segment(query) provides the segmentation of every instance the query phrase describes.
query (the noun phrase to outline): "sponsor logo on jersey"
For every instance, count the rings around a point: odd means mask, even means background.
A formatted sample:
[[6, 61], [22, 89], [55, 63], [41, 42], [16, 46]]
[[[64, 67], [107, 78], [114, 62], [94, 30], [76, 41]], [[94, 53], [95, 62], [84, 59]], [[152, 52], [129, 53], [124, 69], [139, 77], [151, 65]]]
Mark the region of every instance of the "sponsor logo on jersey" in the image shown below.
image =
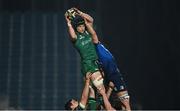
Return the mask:
[[82, 42], [82, 45], [85, 45], [91, 42], [91, 39], [89, 39], [87, 40]]
[[84, 36], [80, 35], [80, 39], [79, 37], [80, 40], [84, 38]]

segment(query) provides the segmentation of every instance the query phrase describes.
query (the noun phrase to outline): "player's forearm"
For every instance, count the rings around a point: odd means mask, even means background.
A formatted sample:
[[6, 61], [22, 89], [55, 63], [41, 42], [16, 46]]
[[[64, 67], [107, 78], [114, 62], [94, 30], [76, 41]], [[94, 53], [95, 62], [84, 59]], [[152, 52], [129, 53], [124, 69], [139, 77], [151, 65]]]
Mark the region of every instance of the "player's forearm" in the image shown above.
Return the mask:
[[76, 38], [76, 34], [71, 24], [71, 23], [68, 22], [67, 24], [68, 28], [69, 36], [70, 34], [71, 39], [75, 39]]
[[103, 99], [106, 110], [114, 110], [114, 109], [111, 105], [105, 93], [103, 94], [102, 95]]
[[88, 32], [92, 35], [96, 35], [96, 33], [92, 26], [88, 23], [86, 23], [86, 25]]
[[88, 23], [86, 23], [86, 26], [88, 31], [92, 36], [91, 35], [93, 42], [94, 43], [98, 43], [98, 41], [99, 41], [96, 33], [92, 26]]
[[85, 82], [85, 85], [82, 93], [81, 100], [80, 102], [84, 105], [86, 105], [88, 99], [89, 89], [89, 82]]
[[85, 19], [90, 23], [93, 23], [94, 20], [93, 19], [90, 15], [78, 10], [79, 15]]
[[109, 87], [106, 93], [108, 100], [113, 90], [111, 87]]
[[83, 16], [81, 17], [83, 17], [89, 22], [93, 24], [93, 20], [94, 21], [92, 17], [89, 15], [85, 13], [80, 14]]

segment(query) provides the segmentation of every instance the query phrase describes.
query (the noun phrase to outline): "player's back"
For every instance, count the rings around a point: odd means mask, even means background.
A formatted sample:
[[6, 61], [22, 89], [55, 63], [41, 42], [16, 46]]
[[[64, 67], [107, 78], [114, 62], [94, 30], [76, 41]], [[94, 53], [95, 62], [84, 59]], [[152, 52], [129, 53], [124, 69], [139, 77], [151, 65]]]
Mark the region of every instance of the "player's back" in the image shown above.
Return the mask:
[[108, 49], [105, 48], [103, 44], [99, 43], [97, 44], [96, 45], [96, 51], [98, 56], [99, 62], [100, 62], [103, 69], [106, 73], [110, 74], [114, 73], [118, 71], [119, 73], [119, 71], [116, 64], [115, 60], [113, 56]]

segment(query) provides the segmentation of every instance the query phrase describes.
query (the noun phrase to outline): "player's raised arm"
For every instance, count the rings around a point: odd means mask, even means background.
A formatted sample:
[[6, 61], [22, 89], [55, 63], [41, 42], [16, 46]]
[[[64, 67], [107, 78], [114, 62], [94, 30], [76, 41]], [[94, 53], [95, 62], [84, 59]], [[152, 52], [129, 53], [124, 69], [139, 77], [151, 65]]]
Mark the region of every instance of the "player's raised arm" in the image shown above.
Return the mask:
[[109, 101], [106, 95], [105, 90], [99, 88], [98, 90], [101, 95], [102, 95], [104, 104], [106, 110], [116, 111], [112, 106]]
[[114, 84], [110, 81], [108, 87], [108, 88], [106, 93], [108, 100], [114, 88]]
[[68, 17], [66, 13], [65, 16], [65, 18], [67, 23], [69, 35], [70, 35], [70, 39], [73, 41], [76, 40], [77, 36], [71, 23], [71, 22]]
[[90, 23], [90, 25], [93, 25], [93, 22], [94, 20], [90, 15], [83, 12], [76, 8], [73, 8], [78, 14], [79, 15], [83, 18], [87, 20], [88, 23]]
[[95, 31], [90, 23], [89, 24], [85, 18], [85, 24], [87, 28], [88, 31], [92, 36], [93, 43], [97, 44], [99, 42], [98, 37]]
[[80, 102], [80, 106], [84, 108], [85, 108], [86, 104], [88, 100], [89, 94], [89, 90], [90, 80], [90, 76], [92, 75], [86, 75], [86, 78], [84, 87], [81, 98]]

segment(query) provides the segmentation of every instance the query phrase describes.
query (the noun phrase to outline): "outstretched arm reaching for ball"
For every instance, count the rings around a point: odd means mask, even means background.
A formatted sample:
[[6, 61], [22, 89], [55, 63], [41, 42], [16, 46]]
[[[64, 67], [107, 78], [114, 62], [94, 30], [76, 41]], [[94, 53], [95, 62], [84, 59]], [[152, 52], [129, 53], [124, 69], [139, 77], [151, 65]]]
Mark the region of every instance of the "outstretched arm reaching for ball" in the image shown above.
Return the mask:
[[68, 29], [68, 30], [70, 37], [71, 41], [74, 41], [77, 37], [76, 32], [75, 34], [74, 27], [73, 29], [70, 19], [69, 21], [68, 15], [65, 14], [65, 18], [67, 23]]
[[87, 28], [88, 31], [92, 36], [93, 43], [97, 44], [99, 42], [98, 37], [95, 31], [90, 23], [89, 24], [85, 18], [85, 24]]
[[76, 8], [72, 8], [78, 13], [78, 15], [87, 20], [87, 22], [91, 25], [93, 25], [93, 21], [94, 21], [92, 17], [90, 15], [83, 12]]

